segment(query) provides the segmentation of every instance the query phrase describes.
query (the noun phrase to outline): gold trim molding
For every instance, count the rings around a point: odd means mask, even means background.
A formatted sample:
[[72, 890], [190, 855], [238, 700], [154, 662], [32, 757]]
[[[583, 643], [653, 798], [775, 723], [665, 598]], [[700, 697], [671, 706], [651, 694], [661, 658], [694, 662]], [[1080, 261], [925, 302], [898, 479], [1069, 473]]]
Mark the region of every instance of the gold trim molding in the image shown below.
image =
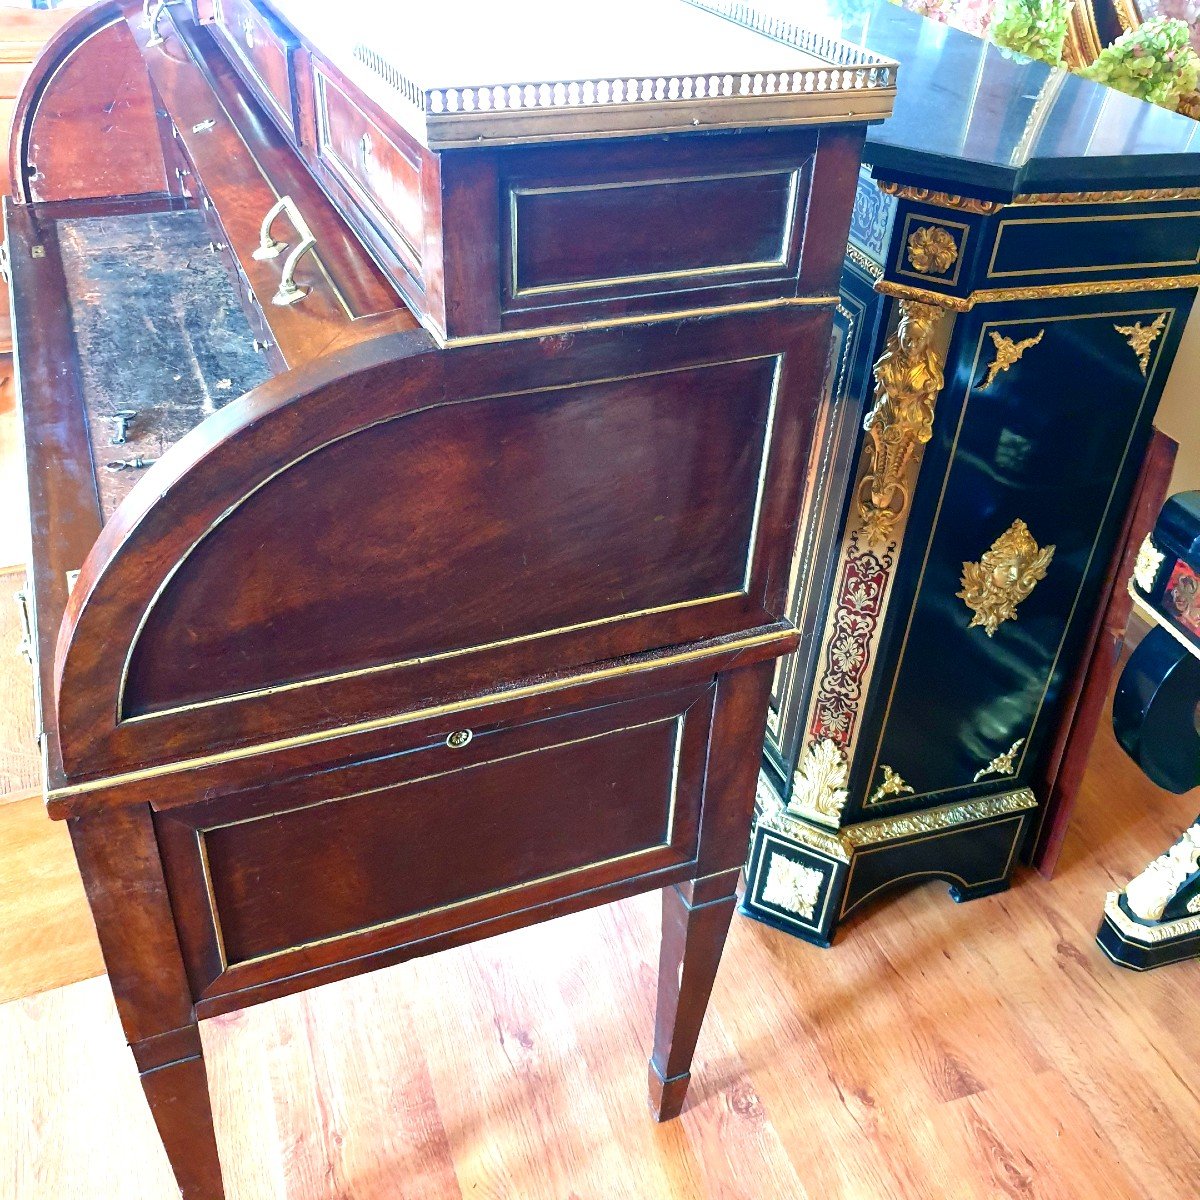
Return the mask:
[[1014, 197], [1011, 203], [1018, 206], [1049, 205], [1071, 205], [1187, 201], [1200, 199], [1200, 186], [1157, 189], [1141, 189], [1083, 192], [1030, 193]]
[[1159, 203], [1200, 199], [1200, 187], [1158, 188], [1019, 194], [1006, 201], [993, 201], [894, 183], [877, 181], [876, 185], [882, 192], [902, 199], [979, 215], [990, 215], [1007, 206], [1058, 206], [1121, 203]]
[[765, 774], [760, 773], [755, 800], [759, 810], [758, 823], [812, 850], [841, 862], [848, 863], [851, 855], [838, 835], [817, 827], [808, 820], [793, 815], [787, 811], [781, 798]]
[[949, 805], [918, 812], [881, 818], [848, 826], [841, 831], [842, 841], [851, 848], [899, 839], [915, 835], [941, 831], [964, 825], [1028, 810], [1037, 807], [1037, 799], [1029, 788], [1023, 788], [1008, 793]]
[[979, 385], [979, 390], [986, 390], [995, 380], [998, 375], [1007, 371], [1020, 360], [1027, 350], [1039, 344], [1043, 340], [1045, 329], [1040, 329], [1036, 335], [1018, 342], [991, 329], [989, 334], [996, 351], [994, 359], [988, 368], [986, 377], [983, 383]]
[[1016, 619], [1018, 605], [1028, 597], [1045, 576], [1056, 549], [1053, 544], [1040, 548], [1023, 520], [1017, 519], [984, 553], [978, 563], [963, 562], [962, 589], [957, 595], [973, 613], [968, 628], [982, 626], [990, 639], [1004, 621]]
[[1106, 897], [1104, 912], [1105, 918], [1125, 939], [1144, 944], [1153, 945], [1168, 941], [1200, 931], [1200, 915], [1182, 918], [1154, 926], [1144, 925], [1130, 917], [1118, 904], [1120, 892], [1109, 892]]
[[811, 818], [800, 817], [788, 811], [765, 775], [760, 775], [756, 797], [760, 811], [759, 821], [768, 828], [802, 845], [842, 862], [849, 863], [858, 847], [877, 844], [921, 834], [938, 833], [1036, 808], [1037, 800], [1031, 789], [1027, 788], [911, 813], [878, 818], [847, 826], [837, 833], [830, 833], [814, 825]]
[[877, 291], [892, 298], [913, 300], [958, 312], [966, 312], [981, 304], [1041, 299], [1082, 298], [1103, 295], [1115, 295], [1147, 291], [1200, 289], [1200, 274], [1183, 275], [1034, 286], [1015, 288], [980, 289], [963, 298], [884, 279], [879, 280], [875, 286]]
[[988, 215], [999, 211], [1005, 204], [1001, 201], [993, 201], [964, 196], [885, 181], [876, 181], [876, 186], [884, 193], [905, 200], [981, 215]]

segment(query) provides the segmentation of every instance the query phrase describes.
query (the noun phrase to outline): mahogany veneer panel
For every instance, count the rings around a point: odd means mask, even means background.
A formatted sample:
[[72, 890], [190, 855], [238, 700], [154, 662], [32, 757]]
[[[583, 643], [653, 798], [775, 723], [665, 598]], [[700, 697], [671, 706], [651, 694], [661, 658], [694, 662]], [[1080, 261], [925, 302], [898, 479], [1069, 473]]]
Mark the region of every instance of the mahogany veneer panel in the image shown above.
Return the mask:
[[[220, 535], [202, 540], [153, 606], [133, 654], [124, 695], [129, 715], [378, 663], [425, 659], [663, 608], [740, 594], [747, 579], [777, 359], [768, 357], [608, 382], [422, 407], [410, 415], [373, 425], [309, 454], [265, 483], [224, 520]], [[298, 513], [307, 536], [294, 537]], [[354, 511], [353, 531], [341, 515]]]

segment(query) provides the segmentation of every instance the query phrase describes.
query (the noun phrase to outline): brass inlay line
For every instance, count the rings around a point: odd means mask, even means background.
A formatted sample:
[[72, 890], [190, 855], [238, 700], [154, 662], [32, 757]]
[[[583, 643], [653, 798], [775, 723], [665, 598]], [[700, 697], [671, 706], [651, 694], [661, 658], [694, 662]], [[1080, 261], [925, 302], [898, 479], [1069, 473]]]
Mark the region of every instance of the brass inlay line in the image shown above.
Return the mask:
[[753, 312], [765, 312], [792, 307], [836, 307], [840, 298], [837, 294], [791, 297], [741, 302], [723, 305], [675, 309], [671, 311], [599, 318], [593, 320], [552, 324], [526, 329], [499, 331], [487, 334], [449, 336], [432, 325], [424, 325], [441, 348], [481, 345], [562, 335], [598, 329], [618, 328], [635, 325], [649, 325], [701, 317]]
[[532, 696], [640, 673], [686, 662], [725, 656], [790, 638], [790, 632], [778, 631], [732, 639], [721, 644], [682, 652], [642, 662], [582, 672], [548, 683], [528, 684], [458, 701], [354, 723], [336, 728], [293, 736], [90, 780], [47, 791], [47, 800], [52, 801], [96, 791], [247, 759], [388, 728], [396, 728], [434, 717], [456, 714]]
[[1050, 219], [1026, 218], [1007, 218], [999, 223], [987, 272], [988, 278], [1014, 278], [1033, 275], [1078, 274], [1108, 271], [1131, 270], [1148, 267], [1154, 268], [1196, 266], [1200, 261], [1200, 248], [1189, 258], [1148, 263], [1107, 263], [1095, 265], [1045, 266], [999, 271], [994, 268], [1000, 252], [1004, 233], [1009, 227], [1029, 225], [1045, 228], [1050, 226], [1085, 223], [1090, 225], [1116, 222], [1123, 223], [1145, 220], [1164, 221], [1172, 219], [1200, 219], [1200, 211], [1185, 212], [1170, 212], [1134, 213], [1126, 215], [1074, 216]]
[[782, 356], [776, 356], [772, 378], [764, 431], [755, 499], [745, 561], [741, 592], [736, 594], [748, 596], [751, 585], [761, 517], [761, 512], [765, 497], [772, 439], [782, 367]]

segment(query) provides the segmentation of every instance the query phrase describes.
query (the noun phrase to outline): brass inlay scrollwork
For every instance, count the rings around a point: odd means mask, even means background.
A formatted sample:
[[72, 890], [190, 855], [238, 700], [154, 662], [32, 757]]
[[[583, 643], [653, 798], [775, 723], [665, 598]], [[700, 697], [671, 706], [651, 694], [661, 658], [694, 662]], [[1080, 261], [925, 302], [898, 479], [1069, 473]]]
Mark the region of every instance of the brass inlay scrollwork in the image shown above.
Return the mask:
[[1009, 370], [1015, 363], [1019, 361], [1026, 351], [1041, 342], [1045, 332], [1043, 328], [1034, 336], [1017, 342], [993, 330], [988, 333], [996, 349], [995, 357], [989, 367], [984, 381], [979, 387], [981, 391], [990, 387], [998, 375]]
[[867, 437], [864, 449], [869, 464], [858, 488], [858, 511], [866, 539], [873, 544], [885, 542], [908, 507], [912, 483], [908, 475], [921, 446], [931, 439], [935, 402], [943, 386], [943, 352], [934, 344], [937, 328], [945, 313], [938, 307], [913, 301], [899, 302], [899, 321], [874, 369], [874, 406], [863, 422]]
[[973, 782], [979, 782], [989, 775], [999, 775], [1006, 776], [1014, 774], [1016, 757], [1024, 743], [1026, 739], [1022, 737], [1012, 744], [1009, 750], [994, 757], [987, 765], [976, 772], [973, 778]]
[[883, 780], [871, 795], [867, 803], [871, 805], [880, 803], [888, 797], [914, 793], [914, 789], [906, 783], [902, 776], [887, 764], [880, 764], [880, 768], [883, 773]]
[[1150, 356], [1153, 345], [1165, 328], [1167, 313], [1159, 314], [1151, 324], [1145, 325], [1139, 322], [1126, 326], [1114, 324], [1114, 329], [1126, 339], [1137, 357], [1143, 378], [1147, 375]]
[[856, 264], [874, 279], [879, 280], [883, 274], [883, 268], [865, 253], [851, 243], [847, 243], [846, 252], [846, 257]]
[[1044, 578], [1056, 548], [1053, 544], [1040, 549], [1023, 520], [1017, 519], [985, 552], [978, 563], [963, 562], [962, 589], [957, 595], [973, 613], [968, 629], [981, 625], [991, 638], [1004, 621], [1016, 619], [1018, 605], [1029, 596], [1038, 582]]
[[957, 242], [951, 234], [939, 226], [929, 225], [919, 227], [909, 236], [907, 244], [907, 256], [909, 264], [920, 274], [944, 275], [956, 261], [959, 255]]

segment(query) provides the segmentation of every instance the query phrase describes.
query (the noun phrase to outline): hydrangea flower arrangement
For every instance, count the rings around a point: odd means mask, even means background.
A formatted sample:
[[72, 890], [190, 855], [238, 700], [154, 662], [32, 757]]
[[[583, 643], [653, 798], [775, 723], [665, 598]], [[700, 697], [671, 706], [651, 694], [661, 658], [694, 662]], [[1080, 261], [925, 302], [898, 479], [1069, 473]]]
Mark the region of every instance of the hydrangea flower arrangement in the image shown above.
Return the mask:
[[1063, 48], [1067, 33], [1071, 5], [1070, 0], [999, 0], [989, 31], [990, 38], [1001, 47], [1054, 66], [1063, 66]]
[[1179, 109], [1181, 100], [1196, 92], [1200, 70], [1200, 59], [1190, 45], [1187, 26], [1178, 19], [1160, 18], [1146, 22], [1136, 29], [1124, 34], [1102, 51], [1093, 64], [1081, 70], [1081, 74], [1144, 100], [1172, 109]]

